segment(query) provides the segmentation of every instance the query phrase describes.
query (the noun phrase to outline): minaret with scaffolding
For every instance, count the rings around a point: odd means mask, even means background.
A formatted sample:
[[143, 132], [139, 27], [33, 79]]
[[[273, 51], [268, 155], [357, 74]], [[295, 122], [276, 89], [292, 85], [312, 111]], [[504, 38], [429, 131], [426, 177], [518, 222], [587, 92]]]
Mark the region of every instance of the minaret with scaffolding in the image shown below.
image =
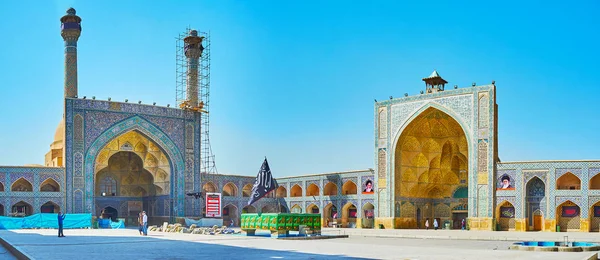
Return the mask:
[[212, 152], [210, 145], [209, 132], [210, 63], [210, 37], [209, 33], [192, 30], [188, 27], [185, 32], [179, 34], [176, 40], [176, 102], [180, 108], [193, 111], [200, 113], [200, 170], [201, 182], [212, 173], [216, 173], [216, 169]]

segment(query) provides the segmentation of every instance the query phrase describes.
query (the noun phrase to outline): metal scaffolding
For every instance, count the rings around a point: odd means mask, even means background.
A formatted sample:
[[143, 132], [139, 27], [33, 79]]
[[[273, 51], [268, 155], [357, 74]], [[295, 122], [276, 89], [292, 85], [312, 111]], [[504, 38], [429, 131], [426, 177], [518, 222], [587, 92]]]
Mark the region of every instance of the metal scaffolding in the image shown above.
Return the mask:
[[[214, 157], [210, 144], [209, 132], [210, 84], [210, 49], [211, 45], [210, 38], [210, 33], [198, 31], [198, 36], [204, 37], [202, 44], [204, 49], [200, 58], [198, 69], [199, 71], [198, 75], [199, 79], [198, 96], [199, 102], [203, 102], [203, 110], [206, 112], [201, 112], [200, 137], [201, 182], [211, 174], [217, 173]], [[187, 80], [188, 68], [187, 59], [185, 55], [185, 48], [184, 39], [192, 29], [188, 26], [184, 32], [180, 33], [176, 39], [176, 101], [178, 108], [187, 98], [186, 92], [187, 86]]]

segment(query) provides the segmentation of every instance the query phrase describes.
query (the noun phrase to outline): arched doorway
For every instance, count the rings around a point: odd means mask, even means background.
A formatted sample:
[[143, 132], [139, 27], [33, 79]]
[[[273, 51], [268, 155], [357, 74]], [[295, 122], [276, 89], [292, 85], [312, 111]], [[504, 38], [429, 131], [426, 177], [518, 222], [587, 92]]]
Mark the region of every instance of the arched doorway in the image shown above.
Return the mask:
[[556, 180], [557, 190], [580, 190], [581, 188], [581, 181], [577, 176], [570, 172], [567, 172], [560, 177]]
[[217, 190], [215, 184], [211, 182], [208, 182], [203, 185], [203, 191], [207, 193], [215, 193], [216, 191]]
[[590, 232], [599, 232], [600, 230], [600, 200], [590, 207], [589, 213], [590, 227]]
[[56, 213], [60, 212], [60, 207], [56, 204], [50, 201], [48, 201], [40, 207], [40, 212], [43, 213]]
[[291, 213], [295, 213], [299, 214], [302, 213], [302, 208], [298, 205], [297, 204], [293, 206], [292, 207], [290, 210]]
[[257, 213], [257, 211], [255, 207], [251, 205], [247, 205], [249, 206], [245, 206], [242, 210], [242, 213]]
[[342, 227], [351, 228], [356, 228], [356, 221], [358, 213], [357, 210], [356, 206], [349, 202], [344, 205], [342, 209]]
[[291, 189], [290, 197], [302, 197], [302, 189], [300, 185], [296, 184]]
[[362, 228], [368, 228], [370, 229], [374, 228], [374, 207], [371, 203], [367, 203], [363, 206], [362, 211], [362, 215], [361, 224]]
[[566, 201], [558, 206], [556, 210], [556, 214], [557, 224], [560, 228], [560, 232], [573, 231], [580, 231], [580, 207], [576, 204], [570, 201]]
[[223, 214], [223, 224], [229, 226], [230, 226], [233, 221], [235, 227], [239, 225], [238, 211], [236, 206], [231, 204], [228, 204], [228, 205], [224, 207], [222, 212]]
[[14, 182], [11, 187], [11, 191], [16, 192], [29, 192], [33, 191], [33, 187], [31, 183], [27, 180], [23, 178], [20, 178]]
[[29, 204], [23, 201], [20, 201], [12, 206], [10, 216], [14, 216], [19, 217], [28, 216], [32, 214], [33, 212], [33, 207]]
[[463, 212], [455, 212], [460, 215], [450, 214], [450, 205], [467, 204], [468, 189], [458, 189], [462, 187], [468, 187], [468, 150], [469, 146], [465, 132], [459, 123], [449, 115], [438, 109], [431, 107], [425, 110], [411, 121], [403, 130], [396, 144], [394, 157], [395, 163], [394, 173], [395, 183], [395, 195], [400, 198], [396, 202], [402, 204], [409, 202], [414, 203], [419, 214], [413, 215], [405, 214], [395, 215], [400, 219], [398, 228], [416, 228], [423, 225], [425, 221], [429, 219], [431, 228], [434, 219], [438, 220], [439, 226], [442, 227], [443, 222], [466, 217]]
[[117, 222], [118, 215], [118, 211], [115, 208], [111, 207], [107, 207], [103, 209], [100, 215], [102, 219], [109, 219], [114, 222]]
[[327, 204], [324, 209], [325, 226], [335, 226], [341, 220], [340, 217], [342, 216], [339, 216], [337, 211], [337, 207], [331, 203]]
[[515, 222], [515, 209], [513, 205], [509, 202], [508, 201], [504, 201], [498, 205], [496, 209], [496, 216], [498, 216], [498, 225], [500, 229], [499, 231], [514, 231], [516, 223]]
[[318, 206], [314, 204], [310, 204], [307, 208], [306, 211], [306, 213], [313, 214], [318, 214], [319, 212], [319, 208]]
[[[97, 215], [107, 214], [106, 208], [111, 204], [115, 212], [109, 211], [109, 215], [113, 216], [118, 208], [119, 217], [124, 219], [126, 225], [137, 225], [138, 213], [144, 210], [148, 214], [150, 223], [157, 223], [171, 215], [169, 208], [156, 206], [171, 203], [169, 197], [171, 190], [171, 164], [166, 154], [158, 144], [137, 130], [132, 130], [116, 137], [109, 142], [99, 151], [94, 164], [94, 198]], [[117, 217], [111, 217], [115, 222]]]
[[527, 219], [528, 225], [528, 230], [533, 231], [541, 231], [543, 228], [545, 206], [546, 202], [545, 191], [545, 184], [539, 177], [535, 177], [528, 181], [526, 188], [526, 205], [525, 212]]

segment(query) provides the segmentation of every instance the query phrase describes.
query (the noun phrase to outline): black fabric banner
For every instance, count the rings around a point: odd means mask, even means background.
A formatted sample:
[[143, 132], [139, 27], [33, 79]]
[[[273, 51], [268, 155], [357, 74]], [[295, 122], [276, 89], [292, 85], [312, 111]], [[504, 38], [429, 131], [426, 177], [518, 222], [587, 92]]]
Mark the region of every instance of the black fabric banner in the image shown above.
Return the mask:
[[274, 190], [278, 187], [276, 180], [273, 177], [269, 166], [266, 157], [257, 176], [253, 187], [251, 196], [248, 205], [250, 205], [263, 197], [270, 192]]

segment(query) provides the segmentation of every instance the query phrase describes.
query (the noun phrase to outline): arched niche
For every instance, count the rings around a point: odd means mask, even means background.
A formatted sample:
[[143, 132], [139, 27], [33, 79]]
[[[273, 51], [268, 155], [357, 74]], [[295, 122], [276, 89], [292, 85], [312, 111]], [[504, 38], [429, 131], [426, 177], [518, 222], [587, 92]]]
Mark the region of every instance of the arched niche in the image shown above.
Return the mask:
[[242, 193], [242, 197], [250, 197], [252, 193], [253, 184], [246, 184], [243, 188]]
[[573, 231], [580, 231], [580, 222], [581, 217], [580, 212], [580, 207], [576, 204], [571, 201], [566, 201], [559, 205], [556, 210], [556, 215], [557, 225], [560, 226], [560, 232]]
[[245, 206], [242, 210], [242, 213], [257, 213], [257, 211], [255, 207], [251, 205], [249, 205]]
[[357, 208], [354, 204], [353, 204], [349, 202], [343, 206], [342, 211], [342, 227], [351, 228], [356, 228], [356, 221], [358, 213]]
[[316, 184], [312, 183], [307, 188], [306, 192], [306, 196], [319, 196], [319, 188]]
[[19, 217], [28, 216], [32, 214], [33, 212], [33, 208], [29, 203], [22, 201], [20, 201], [16, 203], [11, 207], [11, 211], [10, 215], [12, 216]]
[[557, 179], [556, 183], [558, 191], [559, 190], [580, 190], [581, 186], [581, 180], [575, 175], [569, 172], [567, 172]]
[[319, 208], [316, 204], [311, 204], [307, 207], [306, 212], [307, 213], [312, 214], [316, 214], [320, 213]]
[[295, 184], [291, 189], [290, 197], [302, 197], [302, 189], [299, 184]]
[[363, 205], [362, 211], [362, 215], [361, 224], [362, 228], [367, 228], [371, 229], [374, 228], [374, 209], [375, 211], [374, 205], [370, 203], [365, 203], [367, 204]]
[[43, 192], [60, 192], [60, 186], [54, 179], [50, 178], [48, 178], [41, 183], [40, 187], [40, 191]]
[[600, 190], [600, 173], [596, 173], [590, 180], [589, 187], [590, 190]]
[[40, 212], [43, 213], [57, 213], [61, 211], [60, 206], [59, 206], [55, 203], [51, 201], [49, 201], [45, 203], [40, 207]]
[[352, 181], [347, 181], [343, 184], [342, 189], [342, 194], [345, 195], [352, 195], [357, 194], [357, 185]]
[[231, 223], [233, 223], [233, 226], [239, 226], [238, 210], [236, 206], [232, 204], [229, 204], [224, 207], [223, 208], [222, 212], [223, 218], [223, 224], [231, 227]]
[[511, 203], [507, 201], [504, 201], [498, 205], [496, 210], [496, 214], [498, 217], [498, 223], [501, 231], [514, 231], [515, 229], [516, 222], [515, 221], [515, 207]]
[[217, 190], [215, 184], [211, 182], [208, 182], [203, 185], [203, 191], [207, 193], [215, 193]]
[[230, 182], [223, 187], [223, 189], [222, 196], [235, 197], [237, 196], [237, 187], [234, 183]]
[[24, 178], [20, 178], [12, 184], [11, 189], [12, 192], [31, 192], [33, 191], [33, 187], [31, 183], [27, 180]]
[[324, 195], [327, 196], [333, 196], [338, 195], [338, 186], [333, 182], [328, 182], [324, 187]]
[[287, 191], [285, 187], [283, 186], [279, 186], [276, 191], [276, 197], [279, 198], [283, 198], [287, 197]]

